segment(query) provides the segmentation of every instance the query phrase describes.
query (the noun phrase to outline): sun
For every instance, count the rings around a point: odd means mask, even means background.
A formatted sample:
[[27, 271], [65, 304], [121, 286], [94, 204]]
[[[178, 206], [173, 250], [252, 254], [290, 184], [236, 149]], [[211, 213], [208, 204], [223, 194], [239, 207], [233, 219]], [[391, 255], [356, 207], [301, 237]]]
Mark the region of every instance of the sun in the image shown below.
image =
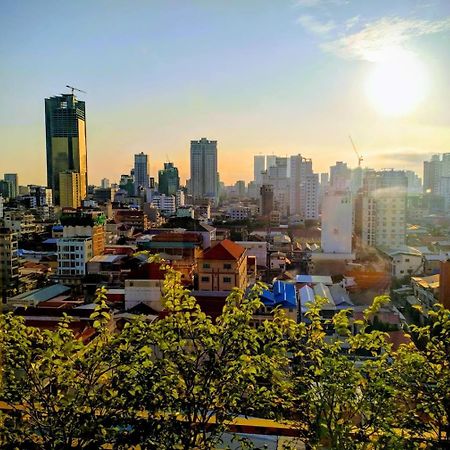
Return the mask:
[[426, 96], [427, 90], [427, 80], [425, 67], [415, 54], [411, 52], [398, 48], [393, 48], [382, 52], [373, 69], [366, 81], [366, 93], [370, 101], [377, 111], [388, 116], [402, 116], [413, 112]]

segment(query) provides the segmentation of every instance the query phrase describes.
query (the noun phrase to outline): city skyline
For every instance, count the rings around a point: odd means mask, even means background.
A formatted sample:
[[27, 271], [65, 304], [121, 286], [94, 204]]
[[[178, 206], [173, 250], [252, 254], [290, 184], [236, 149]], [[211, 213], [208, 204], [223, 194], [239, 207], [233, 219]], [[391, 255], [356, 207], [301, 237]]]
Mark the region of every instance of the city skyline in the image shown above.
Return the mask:
[[[193, 4], [174, 2], [175, 9], [157, 1], [151, 5], [138, 2], [132, 10], [119, 3], [89, 5], [89, 15], [84, 4], [70, 4], [71, 14], [67, 17], [67, 3], [6, 2], [1, 24], [6, 37], [0, 44], [5, 70], [0, 73], [3, 88], [0, 133], [3, 172], [18, 173], [23, 184], [45, 183], [45, 136], [42, 99], [63, 91], [67, 83], [89, 92], [79, 96], [88, 108], [89, 184], [97, 184], [106, 176], [114, 181], [131, 169], [133, 155], [142, 152], [150, 155], [150, 173], [153, 177], [168, 159], [178, 166], [182, 183], [189, 178], [189, 141], [205, 136], [218, 141], [219, 171], [225, 184], [253, 178], [253, 156], [258, 154], [301, 155], [314, 159], [314, 172], [324, 172], [339, 159], [356, 168], [357, 161], [348, 138], [351, 133], [366, 165], [375, 169], [392, 167], [413, 170], [422, 175], [422, 162], [433, 154], [449, 152], [449, 94], [446, 84], [449, 60], [446, 50], [450, 24], [450, 3], [443, 1], [364, 2], [327, 0], [298, 0], [282, 2], [227, 2], [227, 7], [218, 3], [200, 2]], [[418, 75], [412, 84], [401, 74], [406, 67]], [[401, 91], [398, 96], [394, 89], [400, 83], [411, 91]], [[65, 16], [65, 27], [52, 19], [59, 15]], [[393, 83], [380, 92], [380, 85], [386, 82], [386, 74]], [[76, 41], [71, 31], [75, 25], [81, 33]], [[392, 62], [396, 58], [404, 65], [403, 69]], [[395, 103], [390, 102], [389, 95], [397, 95]]]

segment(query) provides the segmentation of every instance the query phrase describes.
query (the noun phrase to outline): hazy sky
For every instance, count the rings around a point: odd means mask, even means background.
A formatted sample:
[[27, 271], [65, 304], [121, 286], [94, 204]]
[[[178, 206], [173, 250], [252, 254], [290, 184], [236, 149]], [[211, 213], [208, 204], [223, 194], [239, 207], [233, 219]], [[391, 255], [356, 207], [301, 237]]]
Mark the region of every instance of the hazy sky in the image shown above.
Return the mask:
[[[337, 160], [345, 160], [353, 167], [358, 163], [348, 138], [350, 132], [365, 160], [363, 164], [376, 168], [388, 167], [411, 168], [422, 174], [422, 161], [433, 153], [450, 152], [450, 0], [145, 0], [56, 0], [1, 0], [0, 29], [0, 172], [18, 172], [21, 184], [45, 182], [45, 143], [44, 98], [67, 91], [66, 83], [89, 92], [78, 97], [86, 101], [88, 146], [89, 181], [96, 184], [103, 176], [115, 181], [132, 167], [133, 154], [142, 151], [150, 155], [152, 176], [168, 158], [180, 168], [183, 182], [189, 175], [189, 140], [204, 137], [218, 140], [220, 178], [227, 183], [253, 177], [253, 154], [263, 153], [285, 155], [300, 153], [313, 159], [314, 171], [324, 171]], [[412, 97], [420, 100], [416, 106], [398, 116], [390, 116], [383, 111], [382, 105], [392, 107], [398, 85], [389, 86], [389, 78], [377, 78], [369, 99], [366, 85], [390, 47], [400, 48], [414, 58], [424, 77], [411, 87]], [[416, 79], [415, 67], [393, 62], [387, 66], [393, 77], [407, 86]], [[381, 98], [381, 108], [374, 105], [373, 96]]]

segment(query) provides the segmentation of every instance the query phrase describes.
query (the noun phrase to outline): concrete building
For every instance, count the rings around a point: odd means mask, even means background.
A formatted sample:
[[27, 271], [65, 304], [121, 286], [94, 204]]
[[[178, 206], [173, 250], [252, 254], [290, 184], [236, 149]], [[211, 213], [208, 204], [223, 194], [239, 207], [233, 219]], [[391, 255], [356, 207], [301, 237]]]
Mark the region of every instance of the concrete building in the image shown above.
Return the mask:
[[81, 190], [81, 181], [80, 174], [76, 172], [72, 171], [65, 171], [59, 173], [59, 205], [63, 208], [77, 208], [81, 206], [82, 197]]
[[195, 140], [191, 141], [190, 150], [190, 192], [194, 202], [202, 201], [206, 198], [211, 200], [215, 203], [218, 201], [219, 189], [218, 159], [217, 154], [217, 141], [211, 141], [205, 138], [201, 138], [201, 140]]
[[323, 252], [330, 253], [351, 254], [352, 250], [352, 228], [353, 208], [351, 194], [350, 190], [344, 191], [334, 191], [330, 190], [325, 196], [323, 202], [321, 222], [321, 245]]
[[101, 188], [106, 189], [110, 187], [110, 180], [106, 178], [103, 178], [101, 181]]
[[352, 173], [350, 168], [346, 165], [348, 164], [341, 161], [337, 161], [335, 165], [330, 167], [330, 186], [336, 190], [348, 190], [351, 186], [351, 177]]
[[158, 191], [160, 194], [171, 195], [176, 195], [180, 187], [180, 180], [178, 170], [178, 168], [174, 166], [174, 164], [170, 162], [164, 164], [164, 169], [158, 171]]
[[57, 240], [57, 256], [58, 266], [57, 273], [59, 277], [78, 277], [86, 275], [86, 265], [90, 259], [94, 256], [93, 251], [93, 245], [92, 238], [86, 237], [66, 237]]
[[73, 93], [45, 99], [46, 139], [47, 161], [47, 186], [52, 189], [55, 205], [60, 205], [60, 190], [59, 186], [60, 180], [59, 173], [69, 171], [73, 171], [79, 173], [80, 185], [80, 195], [82, 200], [86, 197], [88, 181], [87, 168], [87, 150], [86, 135], [85, 102], [79, 101]]
[[249, 207], [244, 206], [240, 205], [235, 205], [237, 206], [230, 206], [227, 210], [227, 217], [232, 220], [235, 221], [241, 221], [245, 220], [250, 219], [252, 214], [251, 212], [251, 208]]
[[274, 208], [274, 199], [273, 186], [269, 185], [263, 184], [260, 189], [260, 215], [265, 217], [270, 215]]
[[145, 191], [149, 186], [149, 164], [148, 155], [142, 152], [134, 155], [134, 178], [135, 194], [139, 195], [141, 191]]
[[265, 155], [255, 155], [254, 158], [254, 177], [253, 181], [255, 182], [257, 186], [261, 186], [262, 185], [263, 177], [263, 173], [266, 169], [266, 159]]
[[160, 211], [161, 215], [165, 216], [169, 216], [175, 214], [176, 210], [176, 199], [175, 195], [155, 194], [152, 198], [152, 205], [156, 207]]
[[404, 246], [406, 241], [406, 202], [407, 178], [404, 171], [385, 170], [383, 171], [368, 171], [365, 176], [363, 188], [358, 195], [355, 205], [355, 231], [362, 244], [367, 245], [395, 249]]
[[245, 290], [247, 286], [247, 253], [245, 248], [227, 239], [220, 242], [210, 249], [204, 252], [202, 257], [198, 259], [198, 291], [230, 291], [236, 287], [240, 289]]
[[9, 198], [16, 198], [19, 194], [19, 185], [18, 176], [19, 175], [10, 173], [8, 174], [4, 174], [4, 181], [10, 183], [11, 187], [11, 197]]
[[433, 155], [430, 161], [424, 161], [423, 166], [423, 192], [427, 194], [439, 195], [440, 187], [440, 179], [442, 175], [442, 162], [439, 155]]
[[161, 300], [162, 296], [163, 280], [157, 279], [131, 279], [129, 280], [125, 280], [125, 310], [129, 310], [142, 303], [153, 309], [154, 311], [159, 312], [163, 309]]
[[8, 228], [0, 228], [0, 295], [3, 303], [5, 302], [7, 297], [13, 295], [15, 289], [17, 289], [19, 281], [19, 270], [18, 247], [17, 234]]
[[31, 237], [37, 230], [35, 218], [31, 213], [23, 211], [15, 210], [4, 211], [3, 223], [5, 227], [10, 229], [16, 235], [19, 240], [23, 239], [27, 239]]
[[300, 217], [305, 220], [310, 220], [315, 221], [319, 220], [319, 194], [320, 190], [319, 179], [319, 174], [307, 174], [303, 179], [301, 183], [300, 192], [301, 195], [300, 200], [301, 204], [300, 213]]
[[306, 186], [306, 177], [313, 174], [312, 167], [312, 160], [304, 158], [300, 155], [294, 155], [290, 157], [290, 181], [289, 185], [290, 191], [290, 199], [289, 197], [290, 204], [289, 213], [290, 215], [297, 214], [301, 215], [301, 214], [304, 209], [302, 206], [302, 200], [307, 198], [304, 191]]
[[260, 241], [236, 241], [236, 245], [237, 244], [243, 247], [247, 250], [247, 256], [252, 256], [256, 258], [256, 262], [258, 266], [267, 266], [267, 261], [268, 243]]
[[289, 179], [287, 175], [288, 173], [288, 157], [275, 157], [275, 165], [269, 166], [263, 176], [263, 185], [271, 185], [273, 188], [273, 194], [274, 208], [280, 212], [282, 216], [287, 216], [289, 211]]

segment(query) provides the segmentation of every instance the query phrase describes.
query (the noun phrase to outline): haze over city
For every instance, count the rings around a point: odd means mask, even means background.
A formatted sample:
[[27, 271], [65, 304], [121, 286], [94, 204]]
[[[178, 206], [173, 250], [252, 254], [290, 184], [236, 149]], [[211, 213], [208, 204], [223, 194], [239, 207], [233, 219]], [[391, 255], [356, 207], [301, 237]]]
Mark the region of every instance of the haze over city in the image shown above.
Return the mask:
[[44, 98], [69, 91], [64, 86], [70, 84], [88, 92], [79, 96], [87, 105], [87, 129], [89, 182], [97, 184], [105, 176], [115, 181], [132, 167], [134, 153], [144, 152], [149, 155], [151, 176], [169, 159], [179, 167], [182, 183], [189, 177], [189, 141], [205, 136], [218, 141], [218, 161], [221, 180], [228, 184], [240, 179], [251, 180], [253, 175], [253, 155], [261, 153], [283, 155], [300, 154], [314, 159], [314, 171], [325, 171], [339, 158], [355, 168], [358, 163], [347, 136], [351, 134], [366, 165], [375, 168], [391, 167], [421, 171], [422, 162], [433, 154], [449, 151], [450, 92], [448, 85], [450, 21], [450, 4], [447, 0], [405, 1], [359, 1], [331, 0], [192, 2], [178, 1], [18, 2], [2, 1], [0, 54], [2, 59], [0, 128], [1, 172], [19, 172], [22, 183], [45, 183], [45, 143]]

